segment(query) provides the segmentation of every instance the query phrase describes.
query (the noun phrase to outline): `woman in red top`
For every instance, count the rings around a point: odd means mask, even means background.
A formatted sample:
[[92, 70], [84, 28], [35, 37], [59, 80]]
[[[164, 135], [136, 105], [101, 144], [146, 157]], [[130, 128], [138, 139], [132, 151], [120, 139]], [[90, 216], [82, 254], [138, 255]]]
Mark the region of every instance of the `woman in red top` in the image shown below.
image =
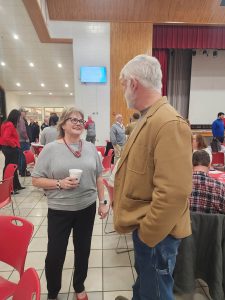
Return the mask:
[[[18, 165], [18, 161], [19, 151], [20, 146], [18, 133], [16, 128], [20, 117], [20, 113], [18, 110], [14, 109], [9, 113], [8, 117], [1, 127], [1, 138], [0, 143], [2, 146], [2, 151], [5, 157], [5, 166], [3, 170], [3, 175], [5, 169], [7, 165], [11, 163], [16, 164]], [[25, 189], [20, 184], [17, 171], [14, 174], [14, 193], [18, 193], [18, 190]]]

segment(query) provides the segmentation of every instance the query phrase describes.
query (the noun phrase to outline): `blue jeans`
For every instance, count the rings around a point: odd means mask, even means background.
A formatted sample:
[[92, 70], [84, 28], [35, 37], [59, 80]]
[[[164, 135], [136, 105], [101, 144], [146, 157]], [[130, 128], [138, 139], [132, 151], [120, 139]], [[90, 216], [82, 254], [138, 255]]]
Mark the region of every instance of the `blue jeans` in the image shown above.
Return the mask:
[[19, 171], [20, 175], [25, 175], [27, 165], [26, 162], [25, 157], [23, 153], [23, 151], [31, 149], [30, 148], [30, 144], [27, 142], [20, 142], [20, 146], [21, 148], [19, 152]]
[[133, 233], [133, 237], [135, 260], [135, 267], [137, 274], [137, 278], [135, 283], [133, 286], [133, 296], [132, 300], [174, 300], [173, 291], [173, 285], [174, 281], [172, 276], [176, 261], [176, 257], [179, 245], [180, 245], [180, 239], [177, 239], [169, 235], [163, 240], [154, 247], [152, 248], [140, 240], [137, 229]]

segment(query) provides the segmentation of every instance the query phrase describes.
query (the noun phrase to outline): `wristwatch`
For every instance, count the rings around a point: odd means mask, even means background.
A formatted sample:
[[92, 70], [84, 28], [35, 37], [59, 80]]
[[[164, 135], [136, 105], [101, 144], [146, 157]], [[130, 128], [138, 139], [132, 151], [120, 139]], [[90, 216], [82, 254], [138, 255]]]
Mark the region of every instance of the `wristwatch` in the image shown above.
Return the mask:
[[108, 201], [106, 199], [104, 200], [99, 201], [99, 204], [102, 204], [107, 205], [108, 203]]

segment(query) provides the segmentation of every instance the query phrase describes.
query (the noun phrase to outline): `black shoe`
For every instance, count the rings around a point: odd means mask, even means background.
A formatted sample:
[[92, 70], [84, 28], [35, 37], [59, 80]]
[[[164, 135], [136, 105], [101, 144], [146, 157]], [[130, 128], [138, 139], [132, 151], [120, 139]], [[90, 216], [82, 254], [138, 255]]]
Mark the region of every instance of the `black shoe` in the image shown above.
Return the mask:
[[31, 175], [30, 171], [26, 171], [25, 174], [26, 177], [32, 176]]
[[16, 189], [18, 190], [22, 190], [26, 188], [26, 187], [21, 186]]

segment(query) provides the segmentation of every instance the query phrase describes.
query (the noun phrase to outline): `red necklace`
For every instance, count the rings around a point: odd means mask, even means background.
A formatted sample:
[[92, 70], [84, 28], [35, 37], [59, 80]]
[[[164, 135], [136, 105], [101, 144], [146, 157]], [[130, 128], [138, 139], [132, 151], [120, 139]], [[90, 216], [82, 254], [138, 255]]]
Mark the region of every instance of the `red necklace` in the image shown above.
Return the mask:
[[63, 140], [65, 144], [69, 150], [74, 156], [78, 158], [81, 157], [82, 147], [82, 142], [83, 141], [79, 140], [78, 149], [77, 151], [74, 151], [66, 142], [64, 138], [63, 139]]

